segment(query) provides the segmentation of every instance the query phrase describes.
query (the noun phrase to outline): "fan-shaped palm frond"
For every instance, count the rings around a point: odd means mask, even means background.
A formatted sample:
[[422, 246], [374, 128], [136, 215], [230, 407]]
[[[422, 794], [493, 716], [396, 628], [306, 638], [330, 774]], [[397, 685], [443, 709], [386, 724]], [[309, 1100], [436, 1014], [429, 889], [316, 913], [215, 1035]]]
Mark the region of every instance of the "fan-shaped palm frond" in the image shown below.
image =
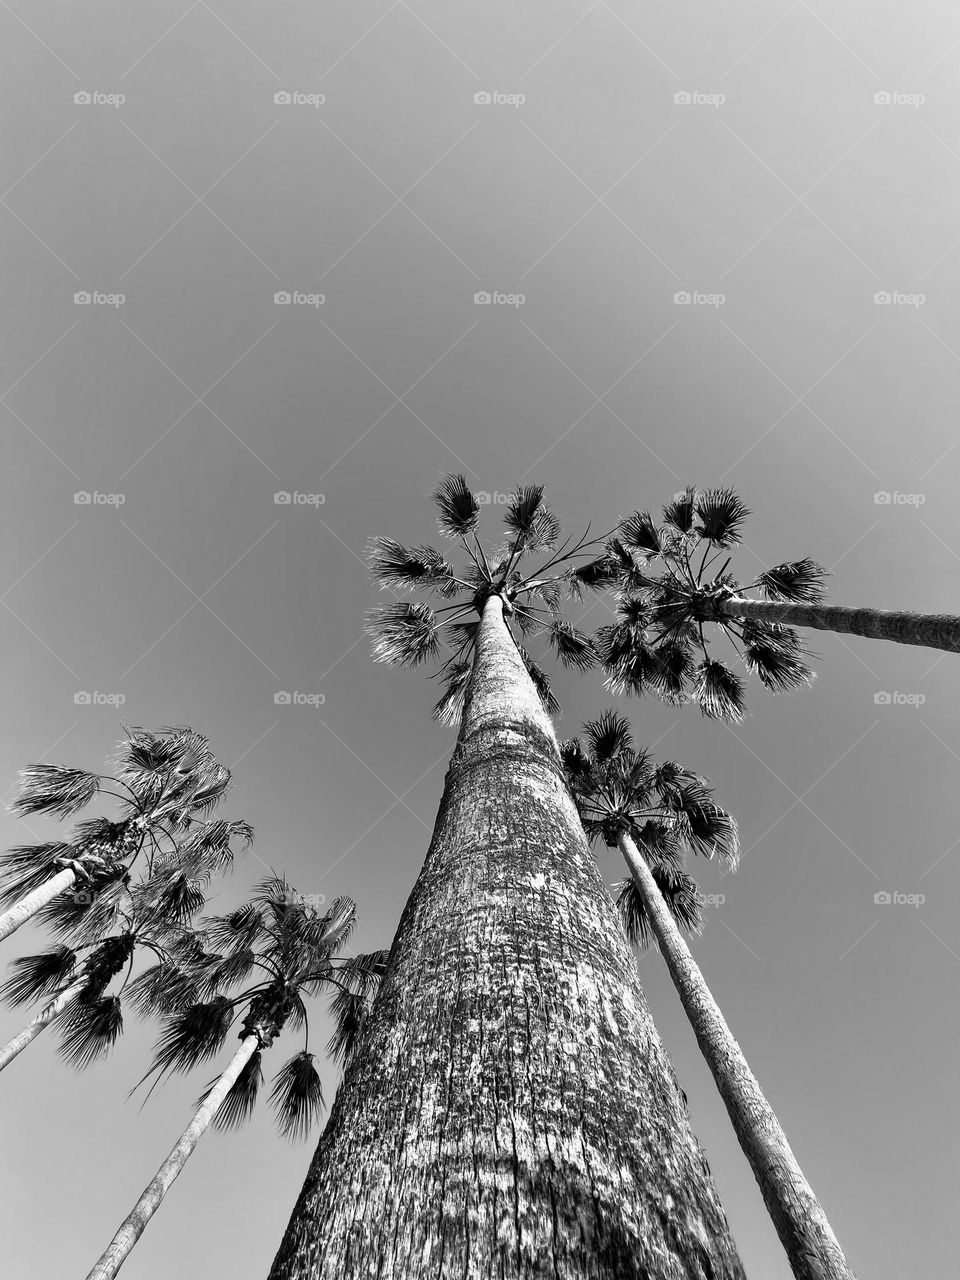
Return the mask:
[[[261, 1051], [257, 1050], [246, 1062], [243, 1068], [214, 1115], [212, 1123], [216, 1129], [223, 1131], [238, 1128], [252, 1115], [257, 1099], [260, 1085], [263, 1080]], [[219, 1078], [219, 1076], [209, 1083], [195, 1105], [200, 1106], [206, 1100]]]
[[368, 560], [371, 575], [381, 587], [399, 590], [411, 590], [419, 586], [444, 593], [454, 577], [454, 570], [439, 551], [428, 545], [421, 545], [408, 548], [390, 538], [371, 538]]
[[308, 1135], [310, 1129], [322, 1112], [324, 1103], [321, 1080], [314, 1064], [314, 1055], [304, 1050], [290, 1058], [275, 1076], [270, 1098], [281, 1133], [292, 1141], [303, 1141]]
[[60, 842], [42, 842], [30, 845], [18, 846], [0, 854], [0, 907], [8, 907], [43, 884], [61, 869], [61, 860], [75, 852], [70, 845]]
[[456, 537], [471, 532], [477, 525], [481, 509], [479, 501], [466, 484], [465, 478], [461, 475], [448, 475], [442, 481], [433, 495], [433, 499], [438, 509], [438, 525], [442, 534], [448, 537]]
[[381, 607], [370, 612], [364, 628], [374, 641], [373, 652], [375, 661], [395, 665], [415, 666], [438, 655], [440, 647], [438, 619], [434, 611], [421, 602], [411, 604], [403, 603]]
[[67, 1062], [79, 1069], [83, 1069], [105, 1056], [122, 1033], [123, 1019], [120, 996], [81, 994], [69, 1003], [58, 1019], [61, 1030], [60, 1052]]
[[598, 663], [598, 656], [592, 639], [564, 620], [558, 618], [550, 626], [548, 634], [550, 643], [555, 655], [563, 665], [583, 671], [587, 670]]
[[234, 1002], [223, 996], [216, 996], [211, 1000], [190, 1005], [167, 1018], [157, 1043], [152, 1070], [169, 1071], [188, 1071], [203, 1061], [208, 1060], [221, 1050], [233, 1020]]
[[744, 708], [744, 684], [722, 661], [707, 658], [696, 667], [694, 675], [694, 695], [704, 715], [709, 718], [729, 720], [738, 723], [742, 721]]
[[15, 1006], [53, 995], [62, 988], [75, 973], [78, 955], [68, 947], [59, 945], [46, 952], [20, 957], [10, 962], [14, 972], [0, 986], [0, 998]]
[[[684, 872], [653, 866], [651, 873], [676, 924], [685, 933], [699, 933], [702, 927], [703, 900], [694, 880]], [[646, 905], [634, 880], [628, 878], [615, 885], [616, 903], [627, 937], [632, 944], [644, 949], [654, 940], [652, 925]]]
[[778, 565], [759, 574], [757, 578], [757, 584], [768, 599], [795, 602], [815, 603], [822, 598], [827, 570], [808, 557], [795, 562]]
[[462, 715], [467, 690], [472, 670], [472, 661], [457, 661], [449, 664], [443, 671], [444, 691], [433, 707], [433, 715], [440, 723], [448, 725], [457, 725]]
[[593, 760], [599, 764], [606, 763], [625, 753], [632, 745], [633, 740], [631, 728], [626, 718], [614, 711], [607, 709], [596, 719], [585, 723], [583, 729]]
[[[619, 540], [624, 544], [648, 557], [658, 556], [662, 550], [661, 537], [648, 511], [641, 511], [621, 521], [618, 527]], [[629, 559], [625, 567], [621, 558], [621, 567], [631, 568], [633, 563]]]
[[101, 779], [98, 775], [86, 771], [63, 766], [39, 763], [31, 765], [21, 771], [19, 793], [10, 806], [12, 812], [21, 817], [42, 813], [64, 818], [77, 812], [88, 804], [99, 791]]
[[728, 488], [719, 488], [696, 494], [695, 513], [700, 522], [696, 533], [716, 547], [728, 547], [739, 542], [742, 524], [751, 512], [733, 490]]

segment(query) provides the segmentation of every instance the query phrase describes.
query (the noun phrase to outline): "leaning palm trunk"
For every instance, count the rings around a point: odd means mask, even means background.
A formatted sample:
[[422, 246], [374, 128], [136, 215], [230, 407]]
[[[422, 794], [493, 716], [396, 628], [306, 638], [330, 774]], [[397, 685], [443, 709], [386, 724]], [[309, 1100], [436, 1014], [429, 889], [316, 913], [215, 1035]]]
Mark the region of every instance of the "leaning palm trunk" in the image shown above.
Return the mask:
[[33, 1041], [47, 1026], [57, 1018], [71, 1000], [82, 992], [88, 981], [88, 975], [84, 973], [56, 996], [34, 1019], [0, 1049], [0, 1072]]
[[491, 595], [483, 609], [461, 725], [426, 861], [402, 915], [383, 985], [366, 1022], [271, 1271], [272, 1280], [446, 1280], [503, 1280], [548, 1275], [580, 1280], [683, 1280], [695, 1276], [742, 1280], [744, 1273], [670, 1064], [650, 1018], [626, 941], [586, 841], [562, 774], [556, 737], [505, 624], [500, 596]]
[[733, 594], [716, 600], [716, 612], [720, 616], [811, 628], [951, 651], [960, 653], [960, 617], [938, 614], [923, 614], [822, 604], [755, 600]]
[[256, 1032], [243, 1036], [240, 1047], [147, 1187], [103, 1254], [88, 1275], [86, 1280], [113, 1280], [172, 1184], [178, 1176], [227, 1095], [248, 1062], [261, 1044]]
[[619, 845], [643, 900], [651, 926], [700, 1047], [728, 1111], [741, 1146], [753, 1170], [773, 1222], [797, 1280], [855, 1280], [823, 1210], [803, 1174], [774, 1113], [761, 1090], [674, 921], [647, 864], [629, 833], [620, 837]]
[[65, 868], [26, 895], [0, 916], [0, 941], [4, 940], [36, 914], [49, 902], [74, 884], [76, 880], [76, 873], [70, 868]]

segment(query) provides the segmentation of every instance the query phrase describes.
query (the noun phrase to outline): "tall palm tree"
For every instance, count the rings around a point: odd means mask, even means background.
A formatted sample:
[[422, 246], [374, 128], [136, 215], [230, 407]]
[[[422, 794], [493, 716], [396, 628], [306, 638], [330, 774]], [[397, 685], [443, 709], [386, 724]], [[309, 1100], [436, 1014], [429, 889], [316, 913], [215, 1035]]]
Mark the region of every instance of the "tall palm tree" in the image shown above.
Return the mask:
[[0, 856], [0, 905], [9, 908], [0, 915], [0, 942], [70, 889], [79, 891], [82, 902], [126, 878], [136, 860], [143, 859], [149, 869], [158, 853], [174, 845], [227, 861], [231, 839], [238, 837], [248, 843], [252, 833], [246, 823], [205, 821], [204, 817], [224, 796], [230, 784], [231, 772], [216, 759], [204, 737], [188, 728], [166, 728], [155, 733], [129, 726], [115, 757], [116, 774], [101, 774], [54, 764], [35, 764], [22, 771], [20, 792], [10, 808], [19, 816], [48, 815], [62, 819], [75, 815], [101, 794], [116, 799], [118, 811], [114, 818], [98, 817], [80, 822], [71, 840], [20, 846]]
[[546, 678], [525, 650], [528, 635], [545, 635], [560, 659], [579, 669], [595, 661], [591, 645], [561, 614], [562, 598], [609, 582], [616, 567], [584, 537], [564, 542], [538, 486], [519, 489], [504, 510], [506, 540], [488, 551], [477, 536], [480, 505], [461, 477], [448, 477], [435, 494], [440, 532], [454, 543], [465, 563], [456, 567], [436, 548], [377, 540], [371, 553], [374, 579], [392, 588], [417, 586], [448, 602], [436, 611], [423, 602], [388, 606], [371, 621], [376, 659], [413, 665], [438, 655], [446, 639], [452, 655], [442, 664], [447, 685], [434, 714], [461, 722], [430, 847], [399, 924], [382, 987], [367, 1018], [271, 1272], [272, 1280], [334, 1280], [378, 1274], [415, 1279], [442, 1276], [590, 1275], [595, 1280], [665, 1280], [682, 1275], [741, 1280], [742, 1267], [676, 1081], [645, 1004], [626, 938], [586, 841], [563, 775], [558, 743], [543, 701], [550, 700]]
[[[704, 628], [714, 626], [731, 642], [744, 666], [774, 693], [807, 685], [814, 676], [795, 628], [802, 627], [960, 652], [960, 617], [829, 605], [822, 600], [826, 570], [809, 557], [764, 570], [743, 586], [727, 571], [749, 510], [731, 489], [700, 490], [690, 486], [663, 507], [663, 524], [658, 527], [647, 510], [622, 520], [609, 546], [620, 562], [622, 593], [617, 622], [601, 629], [597, 637], [613, 692], [653, 693], [674, 704], [693, 698], [707, 717], [742, 720], [745, 684], [724, 661], [710, 654]], [[763, 600], [743, 594], [757, 589]]]
[[[262, 1078], [261, 1055], [285, 1029], [308, 1028], [306, 999], [334, 987], [335, 1032], [328, 1049], [342, 1060], [349, 1060], [368, 1005], [385, 967], [385, 951], [339, 959], [336, 952], [346, 943], [356, 918], [353, 901], [339, 897], [323, 915], [293, 892], [285, 880], [275, 876], [259, 885], [251, 901], [230, 914], [206, 921], [204, 930], [188, 940], [180, 954], [145, 971], [134, 981], [135, 997], [143, 1011], [167, 1015], [150, 1074], [189, 1070], [219, 1053], [235, 1020], [242, 1015], [239, 1047], [218, 1077], [205, 1089], [193, 1118], [89, 1274], [88, 1280], [113, 1280], [210, 1123], [222, 1128], [238, 1126], [252, 1114]], [[277, 1072], [270, 1097], [282, 1134], [303, 1140], [324, 1105], [320, 1078], [306, 1042]], [[228, 992], [251, 975], [256, 979], [234, 995]], [[204, 950], [209, 941], [217, 951]]]
[[622, 885], [619, 900], [631, 937], [642, 944], [655, 938], [756, 1179], [797, 1280], [852, 1280], [852, 1273], [823, 1210], [805, 1178], [774, 1113], [766, 1099], [682, 935], [681, 928], [698, 929], [700, 912], [696, 886], [681, 868], [685, 850], [734, 864], [739, 849], [735, 821], [714, 803], [707, 780], [669, 761], [655, 767], [645, 750], [634, 750], [629, 723], [611, 711], [584, 726], [587, 748], [576, 737], [563, 745], [562, 753], [568, 781], [589, 839], [620, 849], [632, 877]]

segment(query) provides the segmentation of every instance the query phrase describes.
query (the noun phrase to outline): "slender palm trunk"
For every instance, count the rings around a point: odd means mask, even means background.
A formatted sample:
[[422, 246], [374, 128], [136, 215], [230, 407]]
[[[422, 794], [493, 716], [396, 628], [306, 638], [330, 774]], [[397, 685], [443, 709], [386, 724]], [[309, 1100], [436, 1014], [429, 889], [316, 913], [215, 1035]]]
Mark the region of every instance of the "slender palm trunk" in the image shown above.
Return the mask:
[[116, 1275], [188, 1159], [222, 1103], [249, 1060], [260, 1046], [258, 1036], [254, 1033], [244, 1036], [238, 1050], [170, 1153], [146, 1188], [102, 1255], [87, 1276], [87, 1280], [112, 1280]]
[[650, 923], [700, 1047], [728, 1111], [741, 1146], [753, 1170], [773, 1222], [797, 1280], [855, 1280], [825, 1214], [803, 1174], [784, 1133], [714, 999], [661, 894], [647, 864], [632, 838], [625, 833], [618, 842], [644, 903]]
[[625, 938], [585, 838], [562, 774], [556, 737], [503, 620], [501, 599], [493, 595], [484, 606], [462, 722], [426, 861], [402, 915], [383, 985], [370, 1012], [272, 1269], [271, 1280], [530, 1280], [534, 1276], [574, 1280], [742, 1280], [743, 1270], [674, 1075], [647, 1009]]
[[0, 1072], [17, 1056], [61, 1013], [68, 1003], [84, 989], [88, 979], [87, 974], [83, 973], [61, 992], [26, 1026], [0, 1049]]
[[38, 912], [49, 902], [74, 884], [77, 875], [71, 868], [65, 868], [26, 895], [0, 916], [0, 943]]
[[721, 616], [812, 628], [956, 652], [960, 652], [960, 617], [938, 614], [923, 614], [822, 604], [756, 600], [738, 596], [720, 598], [716, 603], [717, 614]]

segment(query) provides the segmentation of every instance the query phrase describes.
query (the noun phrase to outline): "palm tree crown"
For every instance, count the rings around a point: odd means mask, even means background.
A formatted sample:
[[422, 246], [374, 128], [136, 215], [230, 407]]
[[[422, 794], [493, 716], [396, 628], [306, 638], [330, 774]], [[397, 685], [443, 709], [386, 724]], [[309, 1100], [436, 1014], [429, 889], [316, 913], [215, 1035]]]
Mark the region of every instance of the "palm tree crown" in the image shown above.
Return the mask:
[[619, 523], [616, 542], [622, 548], [618, 621], [599, 630], [597, 640], [608, 674], [608, 688], [617, 693], [653, 693], [672, 705], [695, 700], [706, 717], [741, 721], [744, 708], [744, 681], [721, 659], [710, 655], [704, 625], [714, 624], [732, 644], [744, 666], [774, 693], [808, 685], [814, 676], [796, 629], [775, 623], [724, 616], [717, 607], [719, 601], [756, 588], [767, 600], [813, 604], [821, 599], [826, 570], [809, 558], [783, 564], [761, 572], [744, 586], [727, 571], [732, 556], [720, 557], [739, 543], [742, 525], [750, 511], [731, 489], [699, 490], [690, 485], [663, 508], [663, 524], [657, 527], [648, 511], [637, 512]]
[[445, 690], [433, 709], [442, 723], [457, 724], [463, 707], [479, 616], [490, 595], [502, 597], [507, 624], [543, 704], [550, 713], [560, 710], [544, 671], [528, 653], [523, 641], [532, 636], [545, 636], [562, 664], [584, 671], [598, 661], [592, 641], [561, 615], [563, 599], [579, 598], [585, 590], [614, 586], [620, 566], [612, 547], [602, 539], [588, 539], [589, 529], [578, 539], [561, 540], [561, 524], [544, 502], [542, 485], [519, 486], [504, 509], [505, 539], [494, 548], [484, 549], [477, 532], [482, 506], [461, 475], [446, 476], [434, 495], [440, 534], [456, 543], [466, 562], [456, 568], [440, 550], [426, 544], [408, 548], [388, 538], [374, 538], [370, 552], [371, 575], [383, 587], [395, 590], [421, 589], [451, 603], [435, 608], [419, 601], [385, 606], [371, 613], [367, 629], [373, 637], [375, 661], [411, 666], [440, 657], [442, 645], [451, 651], [436, 674], [443, 676]]
[[[623, 835], [629, 835], [642, 850], [658, 887], [679, 928], [698, 933], [702, 923], [702, 899], [694, 879], [683, 869], [686, 852], [719, 859], [734, 868], [739, 850], [738, 830], [734, 818], [714, 803], [708, 780], [670, 760], [656, 765], [645, 750], [635, 748], [627, 719], [610, 710], [583, 726], [586, 746], [576, 736], [561, 745], [561, 756], [569, 786], [589, 841], [603, 840], [608, 847], [617, 847]], [[651, 937], [647, 910], [632, 877], [617, 884], [617, 903], [630, 940], [646, 946]]]

